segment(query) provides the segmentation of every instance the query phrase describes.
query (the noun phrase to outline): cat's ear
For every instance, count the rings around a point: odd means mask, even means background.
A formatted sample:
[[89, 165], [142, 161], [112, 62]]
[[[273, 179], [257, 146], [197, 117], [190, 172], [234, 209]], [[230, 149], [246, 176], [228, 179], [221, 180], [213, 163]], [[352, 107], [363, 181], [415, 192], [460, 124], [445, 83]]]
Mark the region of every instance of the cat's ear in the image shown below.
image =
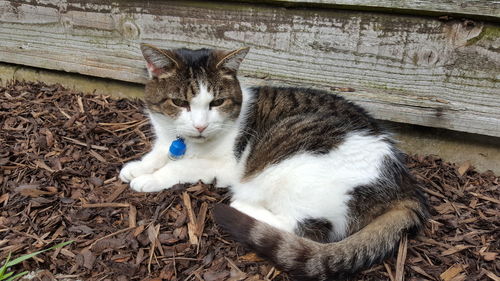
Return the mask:
[[218, 61], [215, 68], [220, 69], [224, 68], [236, 72], [247, 53], [248, 53], [249, 49], [248, 47], [244, 48], [243, 48], [227, 52], [221, 52], [217, 53]]
[[141, 43], [140, 48], [145, 59], [147, 64], [146, 65], [150, 78], [159, 77], [163, 74], [167, 74], [175, 69], [180, 67], [180, 64], [176, 57], [175, 53], [171, 51], [158, 48], [152, 45]]

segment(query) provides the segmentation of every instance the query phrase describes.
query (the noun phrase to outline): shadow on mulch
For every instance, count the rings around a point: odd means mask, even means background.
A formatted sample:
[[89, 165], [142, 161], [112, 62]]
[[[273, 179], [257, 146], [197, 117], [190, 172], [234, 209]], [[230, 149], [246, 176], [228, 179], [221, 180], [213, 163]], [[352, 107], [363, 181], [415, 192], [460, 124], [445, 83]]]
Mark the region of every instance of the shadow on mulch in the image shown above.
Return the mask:
[[[122, 163], [139, 157], [150, 148], [151, 129], [142, 112], [142, 105], [138, 102], [81, 94], [52, 84], [13, 82], [5, 88], [0, 88], [0, 209], [0, 259], [4, 260], [10, 251], [15, 257], [38, 250], [63, 241], [76, 240], [73, 244], [24, 262], [16, 270], [39, 271], [37, 279], [100, 280], [288, 280], [287, 276], [222, 235], [212, 221], [211, 210], [215, 203], [227, 200], [226, 190], [199, 184], [151, 194], [133, 192], [116, 178]], [[434, 156], [408, 156], [408, 164], [415, 175], [423, 184], [432, 206], [432, 217], [423, 235], [407, 243], [393, 258], [358, 275], [355, 280], [397, 280], [396, 274], [405, 276], [405, 280], [498, 280], [499, 224], [499, 178], [489, 172], [479, 173], [466, 164], [459, 166], [444, 162]]]

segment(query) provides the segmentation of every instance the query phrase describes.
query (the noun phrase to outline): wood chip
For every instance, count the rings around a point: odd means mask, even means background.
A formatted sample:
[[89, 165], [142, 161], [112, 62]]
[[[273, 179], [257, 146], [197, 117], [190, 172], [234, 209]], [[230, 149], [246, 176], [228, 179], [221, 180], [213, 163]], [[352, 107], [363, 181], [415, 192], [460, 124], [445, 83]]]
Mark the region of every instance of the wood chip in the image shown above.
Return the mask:
[[263, 259], [257, 256], [257, 254], [256, 254], [252, 252], [249, 253], [239, 257], [238, 260], [244, 262], [260, 262], [264, 261]]
[[449, 281], [453, 279], [456, 276], [463, 271], [463, 266], [461, 265], [454, 265], [450, 267], [446, 270], [446, 271], [440, 274], [440, 278], [444, 281]]
[[130, 205], [129, 212], [129, 227], [136, 227], [136, 222], [137, 210], [134, 205]]
[[426, 277], [430, 280], [431, 280], [435, 279], [424, 270], [418, 266], [414, 265], [413, 265], [411, 266], [410, 266], [414, 271]]
[[475, 246], [467, 245], [459, 245], [455, 246], [442, 252], [442, 255], [445, 256], [457, 253], [463, 250], [474, 247]]
[[115, 188], [113, 192], [105, 201], [109, 203], [114, 201], [129, 187], [125, 184], [116, 184], [116, 190]]
[[484, 252], [480, 253], [480, 254], [486, 262], [487, 261], [494, 261], [497, 257], [498, 253], [496, 252]]
[[391, 281], [395, 281], [395, 278], [390, 267], [390, 265], [385, 262], [383, 263], [386, 270], [388, 276]]
[[196, 245], [197, 245], [199, 241], [198, 240], [196, 233], [197, 233], [197, 223], [196, 225], [197, 220], [192, 208], [191, 201], [189, 194], [185, 191], [182, 195], [183, 200], [188, 216], [189, 220], [188, 225], [188, 230], [189, 240], [191, 244]]
[[470, 160], [466, 161], [461, 164], [460, 165], [457, 170], [460, 176], [462, 176], [468, 171], [471, 166], [471, 162], [469, 161]]
[[83, 208], [126, 208], [130, 207], [130, 204], [128, 203], [114, 203], [111, 202], [107, 203], [95, 203], [91, 204], [89, 203], [85, 203], [80, 206]]
[[240, 270], [231, 259], [230, 259], [226, 257], [225, 258], [228, 262], [228, 264], [231, 268], [231, 277], [227, 280], [230, 281], [238, 281], [243, 280], [247, 278], [247, 274]]
[[107, 163], [107, 160], [105, 158], [95, 151], [94, 150], [90, 150], [89, 153], [95, 158], [99, 161], [103, 163]]
[[473, 192], [470, 192], [470, 194], [475, 196], [481, 199], [489, 201], [500, 205], [500, 200], [490, 197], [477, 193]]
[[10, 197], [9, 193], [5, 193], [1, 195], [0, 198], [0, 204], [2, 204], [2, 202], [5, 206], [7, 204]]
[[487, 277], [488, 276], [491, 280], [496, 281], [500, 281], [500, 277], [499, 277], [492, 272], [485, 269], [482, 269], [482, 273], [483, 271]]
[[395, 277], [394, 280], [397, 281], [403, 281], [404, 279], [404, 267], [406, 259], [407, 251], [407, 243], [408, 245], [407, 235], [405, 234], [402, 238], [400, 242], [399, 247], [397, 258], [396, 267]]

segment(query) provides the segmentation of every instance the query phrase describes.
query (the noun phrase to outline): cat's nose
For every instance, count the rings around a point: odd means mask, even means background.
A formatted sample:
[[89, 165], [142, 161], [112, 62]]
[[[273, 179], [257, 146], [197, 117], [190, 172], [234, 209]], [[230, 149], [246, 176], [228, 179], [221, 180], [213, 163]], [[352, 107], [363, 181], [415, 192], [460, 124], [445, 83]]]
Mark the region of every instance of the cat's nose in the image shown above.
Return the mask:
[[208, 127], [206, 126], [195, 126], [196, 129], [201, 133]]

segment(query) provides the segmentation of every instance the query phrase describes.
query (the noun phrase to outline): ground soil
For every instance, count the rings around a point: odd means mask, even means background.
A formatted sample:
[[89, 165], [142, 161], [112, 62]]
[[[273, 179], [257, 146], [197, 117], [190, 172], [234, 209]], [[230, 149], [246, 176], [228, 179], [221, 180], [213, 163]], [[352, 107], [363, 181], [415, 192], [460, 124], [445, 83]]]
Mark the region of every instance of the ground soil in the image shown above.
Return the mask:
[[[0, 90], [0, 260], [4, 260], [9, 252], [15, 257], [43, 249], [60, 242], [74, 240], [72, 244], [60, 249], [44, 253], [15, 267], [16, 271], [38, 271], [38, 280], [68, 279], [93, 280], [289, 280], [287, 276], [224, 235], [212, 221], [211, 210], [215, 204], [227, 202], [227, 191], [203, 184], [183, 185], [158, 193], [136, 193], [116, 177], [123, 163], [138, 158], [149, 149], [152, 133], [140, 102], [114, 99], [110, 97], [86, 95], [65, 89], [58, 85], [47, 85], [40, 83], [13, 82]], [[500, 179], [490, 172], [479, 173], [466, 162], [459, 165], [444, 162], [436, 156], [415, 155], [407, 157], [408, 166], [422, 184], [430, 202], [432, 217], [421, 235], [400, 244], [400, 250], [384, 263], [360, 273], [354, 280], [451, 280], [499, 280], [499, 229]]]

